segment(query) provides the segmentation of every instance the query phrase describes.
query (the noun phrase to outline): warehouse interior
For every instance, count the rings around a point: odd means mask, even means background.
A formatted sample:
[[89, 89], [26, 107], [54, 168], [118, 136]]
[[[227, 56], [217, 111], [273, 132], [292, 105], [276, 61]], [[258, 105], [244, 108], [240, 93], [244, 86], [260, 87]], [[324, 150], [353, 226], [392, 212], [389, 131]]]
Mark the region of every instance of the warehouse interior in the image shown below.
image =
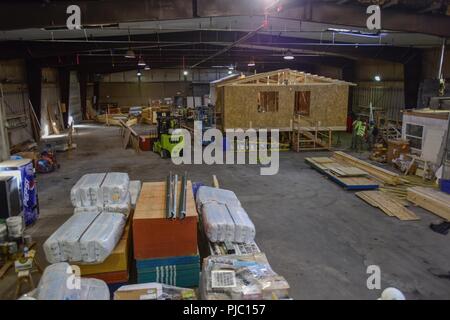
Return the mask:
[[[140, 0], [68, 1], [39, 0], [0, 2], [0, 299], [67, 300], [399, 300], [450, 300], [450, 248], [448, 244], [450, 217], [450, 2], [443, 0], [286, 0], [224, 1]], [[74, 273], [81, 277], [81, 289], [61, 286]], [[245, 136], [228, 138], [228, 132], [241, 130]], [[277, 168], [270, 174], [263, 174], [266, 167]], [[211, 162], [204, 155], [209, 153], [215, 161]]]

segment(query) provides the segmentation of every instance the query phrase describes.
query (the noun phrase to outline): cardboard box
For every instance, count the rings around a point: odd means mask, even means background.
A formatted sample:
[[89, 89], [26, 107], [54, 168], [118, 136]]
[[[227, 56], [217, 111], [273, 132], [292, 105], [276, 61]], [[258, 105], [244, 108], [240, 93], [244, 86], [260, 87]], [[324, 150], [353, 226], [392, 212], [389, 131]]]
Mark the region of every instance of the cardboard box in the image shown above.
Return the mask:
[[[170, 220], [166, 218], [166, 182], [152, 182], [143, 184], [139, 198], [137, 202], [133, 219], [133, 237], [134, 255], [135, 259], [139, 260], [163, 257], [185, 256], [197, 254], [197, 227], [198, 217], [195, 205], [191, 181], [187, 182], [187, 194], [186, 215], [185, 219], [181, 219]], [[180, 194], [181, 186], [181, 182], [179, 182], [178, 189], [178, 195]]]

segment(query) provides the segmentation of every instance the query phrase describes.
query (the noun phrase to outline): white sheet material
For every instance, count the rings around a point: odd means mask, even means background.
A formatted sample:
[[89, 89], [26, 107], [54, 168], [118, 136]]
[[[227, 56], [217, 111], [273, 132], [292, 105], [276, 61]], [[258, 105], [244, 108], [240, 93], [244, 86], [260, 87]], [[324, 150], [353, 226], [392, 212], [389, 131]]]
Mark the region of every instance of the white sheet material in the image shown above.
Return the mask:
[[87, 174], [81, 177], [75, 185], [71, 190], [71, 201], [74, 207], [88, 207], [97, 206], [101, 201], [101, 196], [99, 192], [101, 186], [104, 179], [105, 179], [106, 173], [95, 173], [91, 174]]
[[242, 243], [250, 243], [254, 241], [255, 233], [255, 227], [245, 210], [236, 196], [232, 191], [208, 187], [200, 187], [197, 193], [197, 203], [198, 211], [202, 214], [202, 218], [206, 234], [211, 242], [222, 242], [226, 241]]
[[123, 214], [118, 213], [102, 212], [79, 240], [81, 252], [83, 262], [92, 262], [101, 263], [109, 256], [117, 244], [122, 234], [123, 229], [125, 225], [125, 219]]
[[112, 204], [105, 204], [102, 208], [98, 208], [101, 210], [105, 212], [114, 212], [123, 214], [126, 218], [128, 216], [131, 210], [131, 196], [129, 192], [125, 199], [122, 203]]
[[73, 271], [69, 264], [64, 262], [50, 265], [45, 270], [39, 282], [35, 295], [38, 300], [109, 300], [110, 296], [109, 289], [104, 281], [96, 279], [84, 278], [80, 278], [72, 273]]
[[77, 244], [78, 240], [86, 229], [94, 220], [99, 214], [98, 210], [93, 212], [79, 213], [72, 216], [49, 237], [45, 242], [43, 246], [47, 261], [54, 263], [70, 260], [74, 258], [73, 249], [78, 252], [79, 259], [71, 261], [77, 261], [81, 260], [81, 253]]
[[100, 196], [102, 200], [102, 205], [120, 204], [124, 202], [129, 196], [129, 177], [127, 173], [112, 172], [107, 174], [100, 188]]
[[142, 185], [141, 181], [137, 180], [133, 180], [135, 181], [130, 181], [129, 187], [129, 191], [131, 196], [131, 207], [134, 208], [135, 208], [141, 189]]
[[237, 197], [233, 191], [205, 186], [201, 186], [197, 192], [196, 201], [198, 209], [200, 209], [201, 205], [207, 202], [215, 201], [216, 202], [231, 205], [237, 206], [241, 206], [241, 204]]
[[101, 263], [109, 256], [114, 249], [122, 235], [126, 219], [123, 214], [106, 212], [101, 213], [95, 212], [85, 212], [75, 214], [54, 233], [47, 240], [43, 245], [47, 260], [51, 263], [55, 263], [64, 261], [92, 263]]

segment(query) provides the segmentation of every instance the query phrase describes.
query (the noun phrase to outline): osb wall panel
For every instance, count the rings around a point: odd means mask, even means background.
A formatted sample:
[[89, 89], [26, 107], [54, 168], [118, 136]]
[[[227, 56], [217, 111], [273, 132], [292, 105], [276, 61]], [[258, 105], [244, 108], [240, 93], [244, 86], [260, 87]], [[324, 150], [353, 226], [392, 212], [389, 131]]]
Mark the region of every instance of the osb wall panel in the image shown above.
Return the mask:
[[[305, 118], [314, 123], [320, 121], [320, 126], [336, 127], [338, 126], [345, 127], [347, 114], [348, 102], [348, 86], [332, 84], [326, 85], [305, 84], [300, 86], [288, 86], [268, 85], [236, 86], [230, 85], [224, 87], [224, 128], [248, 128], [251, 126], [254, 128], [289, 128], [294, 115], [295, 91], [310, 91], [311, 95], [310, 116]], [[274, 91], [279, 92], [279, 108], [278, 112], [259, 113], [257, 109], [257, 102], [258, 92], [262, 91]]]

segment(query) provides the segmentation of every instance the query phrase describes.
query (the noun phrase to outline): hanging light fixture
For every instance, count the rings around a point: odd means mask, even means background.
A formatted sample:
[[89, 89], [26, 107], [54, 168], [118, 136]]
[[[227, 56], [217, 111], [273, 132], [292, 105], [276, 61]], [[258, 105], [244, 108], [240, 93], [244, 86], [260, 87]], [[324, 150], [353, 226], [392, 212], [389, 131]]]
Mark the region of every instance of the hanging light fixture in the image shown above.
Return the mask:
[[146, 64], [143, 58], [142, 57], [141, 55], [138, 62], [138, 66], [145, 67], [146, 65]]
[[135, 55], [134, 51], [130, 48], [129, 48], [126, 53], [125, 56], [125, 58], [130, 59], [135, 59], [136, 56]]
[[146, 71], [150, 70], [150, 66], [148, 65], [146, 65], [144, 69], [144, 70], [148, 70]]
[[186, 70], [184, 70], [183, 73], [184, 76], [187, 76], [188, 75], [188, 71]]
[[378, 74], [374, 76], [374, 80], [377, 82], [380, 82], [382, 80], [380, 74], [379, 76]]
[[127, 51], [125, 55], [125, 58], [130, 59], [135, 59], [136, 56], [134, 52], [131, 48], [131, 43], [130, 45], [131, 39], [130, 31], [128, 29], [128, 33], [129, 49]]
[[233, 72], [232, 70], [228, 70], [228, 74], [230, 75], [234, 73]]
[[290, 50], [287, 50], [286, 53], [285, 53], [283, 58], [285, 59], [283, 60], [294, 60], [295, 58]]
[[256, 64], [254, 60], [250, 60], [252, 61], [249, 61], [248, 66], [249, 67], [254, 67]]
[[137, 71], [137, 75], [138, 77], [142, 76], [142, 74], [140, 70]]

